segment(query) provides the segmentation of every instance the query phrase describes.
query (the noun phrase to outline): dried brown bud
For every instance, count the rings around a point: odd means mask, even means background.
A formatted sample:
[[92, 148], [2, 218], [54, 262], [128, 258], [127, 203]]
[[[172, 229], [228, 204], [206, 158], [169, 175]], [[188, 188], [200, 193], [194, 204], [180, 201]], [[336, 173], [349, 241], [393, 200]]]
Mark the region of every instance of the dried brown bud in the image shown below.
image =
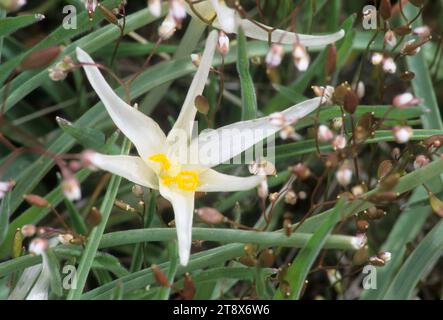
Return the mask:
[[185, 273], [184, 280], [184, 288], [181, 293], [182, 297], [186, 300], [191, 300], [193, 299], [195, 295], [196, 289], [193, 282], [191, 277], [189, 273]]
[[399, 195], [399, 194], [393, 191], [385, 191], [387, 192], [383, 192], [377, 193], [368, 197], [368, 201], [375, 203], [386, 201], [393, 201], [397, 199]]
[[275, 260], [275, 256], [274, 255], [273, 250], [269, 249], [264, 249], [260, 254], [258, 258], [258, 266], [261, 267], [265, 267], [269, 268], [273, 266]]
[[257, 261], [256, 259], [249, 256], [243, 256], [239, 258], [239, 262], [244, 265], [247, 266], [252, 267], [257, 265]]
[[199, 96], [196, 96], [194, 103], [197, 110], [202, 114], [206, 115], [208, 114], [210, 109], [208, 100], [207, 99], [207, 98], [201, 95], [197, 95]]
[[152, 264], [151, 267], [151, 269], [154, 275], [155, 281], [156, 279], [157, 284], [163, 287], [170, 287], [170, 285], [167, 277], [162, 271], [158, 265], [154, 264]]
[[204, 222], [208, 224], [213, 225], [221, 223], [225, 221], [226, 221], [226, 217], [216, 209], [209, 207], [203, 207], [198, 209], [197, 208], [196, 212], [200, 219]]
[[335, 44], [330, 44], [327, 50], [326, 64], [325, 67], [326, 76], [328, 77], [332, 75], [336, 68], [337, 52]]
[[413, 31], [412, 30], [410, 26], [411, 25], [401, 25], [403, 26], [396, 27], [393, 31], [399, 36], [404, 36], [409, 34]]
[[379, 190], [382, 191], [390, 191], [394, 189], [397, 184], [399, 180], [400, 176], [399, 174], [391, 174], [391, 175], [384, 177], [380, 182]]
[[404, 81], [410, 81], [415, 77], [415, 73], [411, 71], [404, 71], [404, 72], [400, 74], [400, 78]]
[[53, 62], [62, 50], [62, 46], [54, 46], [47, 48], [38, 50], [33, 52], [29, 54], [24, 58], [20, 64], [20, 70], [29, 70], [42, 68], [47, 66]]
[[374, 206], [373, 206], [364, 211], [363, 212], [363, 216], [371, 220], [377, 220], [382, 218], [386, 215], [386, 211], [385, 211]]
[[382, 259], [376, 256], [370, 256], [368, 260], [371, 265], [376, 266], [380, 266], [380, 267], [385, 265], [385, 261]]
[[343, 106], [346, 111], [351, 114], [353, 114], [356, 110], [359, 103], [359, 99], [357, 95], [354, 90], [348, 90], [345, 95], [344, 100], [344, 104]]
[[35, 206], [41, 208], [45, 208], [50, 207], [50, 203], [47, 200], [40, 196], [33, 194], [26, 194], [28, 195], [24, 195], [24, 197], [25, 201], [29, 203], [30, 205]]
[[428, 146], [429, 147], [431, 146], [437, 148], [441, 147], [443, 143], [443, 135], [434, 135], [424, 140], [424, 144]]
[[86, 218], [86, 224], [92, 228], [96, 226], [100, 223], [102, 219], [102, 215], [100, 211], [95, 207], [92, 207]]
[[391, 9], [392, 11], [390, 0], [381, 0], [380, 6], [379, 11], [380, 9], [380, 13], [384, 20], [386, 20], [390, 19], [391, 15]]
[[332, 102], [337, 104], [343, 106], [345, 101], [345, 98], [349, 91], [353, 90], [352, 89], [348, 82], [344, 82], [342, 83], [336, 87], [335, 86], [334, 92], [332, 96]]
[[357, 230], [360, 232], [366, 232], [368, 230], [369, 226], [370, 225], [368, 221], [364, 220], [357, 220], [356, 223]]

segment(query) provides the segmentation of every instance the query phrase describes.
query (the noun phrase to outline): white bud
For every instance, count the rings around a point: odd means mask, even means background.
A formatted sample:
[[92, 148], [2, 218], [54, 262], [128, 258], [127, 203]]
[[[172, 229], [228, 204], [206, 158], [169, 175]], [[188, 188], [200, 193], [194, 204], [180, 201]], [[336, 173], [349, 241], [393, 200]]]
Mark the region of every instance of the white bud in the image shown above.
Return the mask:
[[352, 239], [352, 243], [355, 249], [359, 249], [363, 247], [367, 244], [367, 237], [365, 233], [359, 233], [354, 237]]
[[217, 45], [217, 48], [220, 53], [220, 54], [225, 55], [229, 52], [230, 45], [230, 41], [228, 36], [222, 31], [219, 32], [219, 33]]
[[357, 92], [356, 93], [359, 99], [362, 99], [364, 97], [365, 93], [365, 86], [363, 82], [361, 81], [360, 81], [357, 83], [357, 87], [354, 83], [352, 86], [352, 89]]
[[382, 53], [376, 52], [372, 54], [371, 59], [371, 63], [374, 65], [378, 65], [382, 63], [383, 59], [384, 58]]
[[161, 15], [161, 11], [162, 7], [161, 4], [161, 0], [148, 0], [148, 8], [150, 13], [155, 17], [160, 17]]
[[182, 21], [186, 18], [186, 12], [183, 0], [170, 0], [169, 5], [169, 13], [178, 25], [181, 25]]
[[423, 37], [428, 37], [430, 35], [431, 31], [429, 27], [425, 25], [423, 26], [417, 27], [412, 30], [413, 34]]
[[384, 41], [388, 46], [393, 47], [397, 44], [397, 40], [395, 34], [392, 30], [388, 30], [385, 34], [384, 39]]
[[340, 130], [343, 126], [343, 118], [341, 117], [336, 117], [332, 119], [332, 127], [337, 130]]
[[71, 177], [64, 179], [61, 184], [61, 187], [67, 199], [71, 200], [72, 201], [76, 201], [81, 199], [81, 192], [80, 185], [78, 181], [75, 177]]
[[282, 46], [277, 44], [272, 44], [266, 56], [265, 61], [269, 69], [270, 68], [275, 68], [279, 66], [281, 64], [284, 52], [284, 50]]
[[298, 194], [298, 198], [301, 200], [305, 200], [307, 197], [307, 195], [305, 191], [299, 191]]
[[393, 74], [396, 72], [397, 68], [396, 64], [393, 58], [389, 57], [387, 59], [386, 57], [383, 61], [382, 67], [384, 72], [388, 73]]
[[91, 13], [95, 12], [97, 5], [97, 0], [83, 0], [86, 10], [90, 13]]
[[191, 60], [194, 65], [194, 66], [198, 67], [200, 65], [201, 59], [201, 55], [199, 54], [191, 54], [190, 57], [191, 55]]
[[393, 100], [393, 105], [396, 107], [401, 109], [409, 107], [414, 106], [420, 103], [420, 99], [408, 92], [401, 94], [395, 96]]
[[427, 165], [430, 161], [429, 158], [424, 155], [418, 155], [415, 159], [413, 164], [414, 168], [414, 169], [418, 169], [423, 167]]
[[30, 242], [29, 247], [28, 249], [30, 253], [37, 255], [41, 255], [48, 247], [48, 240], [43, 238], [35, 238]]
[[175, 19], [170, 15], [168, 15], [163, 21], [158, 30], [159, 36], [163, 41], [168, 39], [175, 33], [177, 26]]
[[395, 126], [393, 129], [393, 134], [396, 142], [402, 144], [407, 143], [412, 136], [413, 135], [413, 131], [411, 127], [407, 126]]
[[299, 71], [303, 72], [307, 70], [309, 66], [310, 60], [309, 54], [307, 52], [305, 47], [299, 43], [298, 43], [294, 45], [293, 52], [292, 52], [294, 63], [296, 67]]
[[342, 135], [339, 135], [335, 137], [332, 143], [334, 150], [340, 149], [339, 150], [346, 148], [347, 142], [346, 137]]
[[27, 224], [21, 227], [21, 232], [23, 236], [27, 238], [30, 237], [34, 236], [37, 230], [36, 226], [32, 224]]
[[333, 139], [334, 135], [332, 131], [325, 125], [321, 125], [318, 127], [318, 131], [317, 135], [318, 139], [319, 140], [323, 142], [327, 142]]
[[346, 186], [349, 185], [352, 179], [353, 173], [351, 169], [346, 165], [343, 165], [337, 170], [336, 175], [337, 182], [342, 186]]

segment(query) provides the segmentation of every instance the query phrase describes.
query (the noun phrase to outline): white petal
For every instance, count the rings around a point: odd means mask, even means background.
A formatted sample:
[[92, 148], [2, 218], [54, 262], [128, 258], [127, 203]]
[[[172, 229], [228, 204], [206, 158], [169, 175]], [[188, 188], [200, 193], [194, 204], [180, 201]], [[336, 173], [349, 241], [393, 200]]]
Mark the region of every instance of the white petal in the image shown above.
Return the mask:
[[38, 264], [33, 266], [26, 268], [20, 277], [14, 289], [8, 298], [10, 300], [25, 300], [26, 296], [30, 289], [33, 285], [40, 274], [42, 269], [42, 264]]
[[240, 177], [224, 174], [211, 169], [209, 169], [199, 174], [199, 186], [196, 191], [205, 192], [230, 192], [235, 191], [248, 190], [254, 188], [267, 177], [263, 175], [252, 176], [246, 177]]
[[[345, 33], [343, 29], [335, 33], [324, 35], [319, 35], [317, 36], [313, 35], [299, 34], [279, 29], [277, 29], [272, 32], [271, 37], [271, 41], [276, 43], [287, 44], [293, 44], [298, 42], [303, 45], [307, 47], [314, 46], [323, 46], [337, 41], [341, 39]], [[243, 28], [246, 36], [259, 40], [268, 41], [269, 35], [266, 30], [261, 28], [252, 22], [246, 19], [241, 19], [241, 25]], [[260, 25], [264, 27], [269, 30], [273, 28], [260, 23]]]
[[160, 187], [160, 192], [163, 197], [170, 201], [173, 207], [178, 241], [179, 257], [181, 265], [186, 266], [189, 260], [192, 241], [192, 226], [194, 207], [194, 192], [187, 192], [169, 188], [161, 184]]
[[[247, 121], [242, 121], [207, 132], [202, 132], [198, 138], [193, 141], [190, 150], [198, 150], [198, 162], [204, 166], [212, 167], [224, 162], [240, 154], [257, 143], [281, 130], [284, 126], [277, 126], [273, 124], [269, 116], [261, 118]], [[288, 121], [294, 121], [299, 120], [318, 108], [320, 105], [321, 98], [313, 98], [293, 106], [281, 112]], [[213, 153], [209, 155], [205, 151], [209, 149], [215, 149]], [[216, 145], [218, 147], [211, 148], [212, 145]]]
[[42, 254], [42, 270], [37, 280], [29, 293], [26, 298], [26, 300], [48, 300], [49, 289], [50, 285], [50, 270], [48, 264], [48, 259], [47, 255], [44, 251]]
[[106, 155], [95, 153], [88, 158], [94, 166], [104, 170], [123, 177], [132, 182], [149, 188], [158, 189], [158, 179], [155, 173], [140, 157], [120, 155]]
[[227, 7], [225, 3], [218, 0], [211, 0], [214, 9], [217, 14], [217, 21], [223, 31], [227, 33], [235, 33], [237, 30], [239, 21], [242, 20], [238, 16], [235, 10]]
[[[165, 134], [154, 120], [129, 105], [120, 98], [111, 88], [102, 75], [97, 67], [89, 65], [84, 65], [83, 67], [90, 83], [103, 103], [112, 119], [118, 128], [133, 142], [142, 158], [146, 159], [151, 155], [155, 153], [164, 152], [165, 148]], [[92, 58], [84, 51], [77, 46], [77, 58], [79, 62], [90, 64], [94, 64]]]
[[182, 133], [190, 135], [192, 130], [192, 126], [197, 110], [195, 106], [195, 100], [197, 96], [202, 94], [209, 74], [218, 38], [218, 33], [214, 29], [209, 35], [206, 42], [205, 49], [203, 53], [199, 67], [193, 79], [184, 102], [177, 120], [175, 123], [173, 128], [168, 135], [168, 139], [171, 143], [176, 134], [180, 134]]

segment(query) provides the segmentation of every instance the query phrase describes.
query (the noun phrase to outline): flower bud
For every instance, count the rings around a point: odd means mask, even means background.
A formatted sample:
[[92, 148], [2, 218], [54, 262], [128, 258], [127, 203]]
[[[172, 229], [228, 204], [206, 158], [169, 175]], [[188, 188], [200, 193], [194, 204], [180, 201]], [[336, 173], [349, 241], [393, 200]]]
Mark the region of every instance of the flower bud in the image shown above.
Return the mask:
[[230, 45], [230, 41], [228, 36], [222, 31], [220, 31], [219, 34], [217, 44], [217, 48], [221, 55], [226, 55], [229, 51]]
[[191, 277], [189, 273], [185, 273], [184, 280], [184, 287], [182, 291], [181, 292], [181, 296], [186, 300], [191, 300], [193, 299], [195, 295], [196, 289], [193, 282]]
[[33, 194], [25, 194], [24, 197], [25, 201], [29, 203], [30, 205], [35, 206], [41, 208], [45, 208], [50, 207], [50, 203], [45, 199], [40, 196]]
[[194, 65], [194, 66], [198, 67], [200, 65], [201, 59], [201, 55], [199, 54], [191, 54], [190, 57], [191, 55], [191, 60]]
[[378, 65], [382, 63], [383, 59], [384, 58], [382, 53], [376, 52], [372, 54], [371, 59], [371, 63], [374, 65]]
[[267, 268], [271, 268], [274, 264], [275, 260], [275, 256], [273, 250], [269, 249], [264, 249], [259, 255], [258, 260], [257, 262], [259, 267]]
[[394, 48], [397, 43], [397, 40], [395, 34], [392, 30], [388, 30], [385, 34], [384, 36], [384, 40], [385, 44], [392, 48], [393, 46]]
[[305, 47], [299, 43], [295, 43], [292, 53], [294, 64], [299, 71], [303, 72], [307, 70], [309, 66], [310, 60], [309, 54], [307, 52]]
[[407, 143], [412, 136], [413, 135], [413, 131], [411, 127], [407, 126], [395, 126], [392, 130], [394, 137], [394, 138], [396, 142], [402, 144]]
[[148, 9], [151, 14], [155, 17], [160, 17], [161, 15], [162, 6], [161, 4], [161, 0], [148, 0]]
[[401, 54], [411, 56], [417, 54], [420, 50], [422, 45], [423, 45], [431, 39], [430, 35], [429, 37], [424, 37], [417, 40], [413, 39], [406, 42], [400, 51]]
[[390, 0], [381, 0], [379, 9], [380, 11], [380, 13], [384, 20], [386, 20], [390, 19], [391, 15], [391, 11], [392, 9], [391, 5]]
[[296, 193], [292, 190], [288, 190], [290, 191], [286, 192], [284, 199], [285, 203], [292, 205], [295, 205], [297, 202], [297, 197]]
[[88, 14], [92, 14], [96, 9], [98, 2], [97, 4], [97, 0], [83, 0], [85, 7], [88, 12]]
[[323, 142], [327, 142], [333, 139], [334, 135], [332, 131], [325, 125], [320, 125], [318, 128], [317, 137], [319, 141]]
[[343, 107], [347, 113], [353, 114], [356, 110], [359, 103], [359, 99], [357, 95], [354, 90], [351, 89], [347, 91], [344, 97], [343, 106]]
[[333, 72], [334, 72], [336, 68], [337, 54], [337, 50], [335, 44], [332, 44], [328, 46], [327, 53], [325, 68], [326, 76], [331, 76]]
[[21, 227], [21, 232], [23, 236], [23, 237], [28, 238], [34, 236], [37, 230], [36, 226], [32, 224], [27, 224]]
[[414, 169], [418, 169], [423, 167], [427, 165], [430, 161], [429, 158], [424, 155], [417, 155], [415, 159], [413, 164], [414, 168]]
[[13, 180], [9, 181], [0, 181], [0, 199], [2, 199], [4, 197], [6, 193], [12, 190], [15, 185], [15, 181], [11, 181]]
[[363, 82], [361, 81], [360, 80], [357, 84], [353, 84], [352, 87], [352, 91], [353, 89], [356, 93], [358, 98], [361, 99], [364, 97], [365, 93], [365, 86]]
[[380, 252], [376, 255], [381, 259], [382, 259], [385, 263], [391, 260], [392, 255], [391, 252], [385, 251], [381, 251], [383, 252]]
[[376, 266], [377, 266], [381, 267], [385, 265], [385, 261], [382, 259], [376, 256], [372, 256], [370, 257], [369, 257], [368, 261], [371, 265]]
[[404, 25], [402, 25], [395, 28], [394, 30], [395, 34], [402, 37], [407, 35], [411, 33], [411, 26], [408, 24]]
[[184, 5], [184, 1], [182, 0], [169, 0], [169, 13], [175, 21], [178, 26], [181, 26], [182, 22], [186, 17], [186, 11]]
[[347, 142], [346, 137], [342, 135], [339, 135], [335, 137], [332, 143], [334, 151], [335, 150], [341, 150], [345, 148], [347, 144]]
[[397, 68], [396, 64], [393, 58], [389, 57], [387, 59], [386, 57], [383, 61], [382, 67], [384, 72], [388, 73], [393, 74], [396, 72]]
[[300, 200], [304, 200], [307, 199], [307, 195], [305, 191], [299, 191], [298, 193], [298, 197]]
[[203, 207], [195, 210], [200, 219], [204, 222], [208, 224], [213, 225], [221, 223], [225, 221], [226, 221], [226, 217], [216, 209], [209, 207]]
[[160, 37], [162, 41], [168, 40], [175, 32], [177, 27], [176, 21], [174, 19], [171, 15], [168, 15], [163, 21], [158, 30], [159, 36]]
[[281, 64], [284, 52], [284, 50], [282, 46], [277, 44], [272, 44], [266, 56], [265, 60], [267, 67], [271, 69], [277, 67]]
[[288, 168], [296, 177], [302, 180], [304, 180], [310, 177], [311, 173], [310, 169], [305, 165], [303, 163], [299, 163], [296, 165]]
[[58, 240], [61, 244], [66, 245], [72, 244], [74, 237], [72, 234], [67, 233], [65, 234], [59, 234], [58, 236]]
[[365, 220], [357, 220], [356, 223], [357, 230], [360, 232], [366, 232], [368, 230], [369, 226], [369, 222]]
[[275, 113], [270, 114], [268, 118], [270, 123], [275, 126], [278, 127], [283, 127], [286, 123], [286, 118], [284, 114], [280, 112], [275, 112]]
[[428, 26], [424, 25], [423, 26], [417, 27], [413, 29], [412, 33], [421, 37], [426, 37], [430, 36], [431, 32], [430, 28]]
[[157, 284], [163, 287], [170, 287], [169, 281], [167, 277], [163, 272], [158, 265], [154, 264], [152, 264], [151, 267], [151, 269], [154, 275], [155, 281], [156, 279]]
[[35, 238], [30, 242], [28, 250], [31, 253], [37, 255], [41, 255], [48, 247], [48, 240], [44, 238]]
[[199, 113], [206, 115], [208, 114], [210, 109], [209, 102], [206, 97], [205, 97], [202, 95], [198, 95], [195, 99], [194, 104]]
[[70, 70], [74, 67], [74, 63], [71, 57], [69, 56], [65, 56], [62, 61], [58, 62], [53, 68], [49, 68], [48, 71], [50, 79], [54, 81], [59, 81], [64, 80], [67, 76]]
[[352, 179], [353, 173], [351, 169], [346, 165], [344, 165], [338, 169], [336, 173], [336, 177], [337, 181], [341, 186], [345, 186], [349, 185]]
[[343, 118], [341, 117], [336, 117], [332, 119], [332, 127], [336, 130], [340, 130], [343, 126]]
[[85, 220], [86, 224], [91, 227], [95, 227], [96, 226], [100, 223], [102, 219], [102, 215], [100, 211], [95, 207], [92, 207], [87, 216]]
[[278, 200], [279, 196], [279, 193], [277, 192], [273, 192], [275, 193], [271, 193], [269, 196], [269, 198], [270, 202], [274, 202]]
[[407, 108], [413, 106], [414, 106], [420, 103], [420, 99], [414, 96], [411, 93], [408, 92], [401, 94], [395, 96], [393, 100], [393, 105], [398, 108], [401, 109]]
[[72, 201], [76, 201], [81, 199], [81, 192], [80, 185], [77, 179], [73, 176], [66, 178], [62, 181], [61, 186], [62, 190], [66, 197], [68, 199]]
[[53, 46], [51, 47], [42, 49], [32, 52], [25, 57], [20, 64], [20, 70], [30, 70], [42, 68], [47, 66], [53, 62], [62, 50], [62, 46]]
[[382, 218], [387, 215], [386, 211], [385, 211], [374, 206], [373, 206], [364, 211], [363, 210], [363, 215], [368, 219], [373, 220], [377, 220]]

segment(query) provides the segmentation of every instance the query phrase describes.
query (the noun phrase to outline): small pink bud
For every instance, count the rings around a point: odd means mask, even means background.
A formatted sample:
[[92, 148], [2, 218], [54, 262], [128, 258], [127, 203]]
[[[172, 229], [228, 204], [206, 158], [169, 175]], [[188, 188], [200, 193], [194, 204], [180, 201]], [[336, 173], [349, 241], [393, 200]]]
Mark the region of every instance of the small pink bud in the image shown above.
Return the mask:
[[387, 59], [386, 57], [383, 61], [382, 67], [384, 72], [388, 73], [393, 74], [396, 72], [397, 68], [396, 64], [393, 58], [389, 57]]
[[418, 155], [415, 159], [413, 164], [414, 168], [414, 169], [418, 169], [423, 167], [427, 165], [430, 161], [429, 158], [424, 155]]
[[169, 14], [175, 21], [177, 25], [181, 26], [182, 21], [186, 18], [186, 13], [187, 15], [184, 5], [184, 1], [182, 0], [169, 0]]
[[225, 55], [229, 52], [230, 45], [230, 41], [228, 36], [222, 31], [221, 32], [220, 30], [217, 44], [217, 48], [220, 53], [220, 54]]
[[318, 132], [317, 134], [318, 140], [323, 142], [327, 142], [333, 139], [334, 135], [332, 131], [325, 125], [320, 125], [318, 128]]
[[35, 255], [41, 255], [48, 247], [48, 240], [43, 238], [35, 238], [30, 242], [28, 250], [29, 250], [29, 252]]
[[78, 181], [75, 177], [69, 177], [65, 179], [61, 182], [61, 187], [67, 199], [68, 199], [72, 201], [76, 201], [81, 199], [81, 192], [80, 185]]
[[339, 150], [346, 148], [347, 142], [346, 137], [342, 135], [339, 135], [335, 137], [332, 143], [334, 150], [340, 149]]
[[431, 31], [429, 27], [425, 25], [419, 27], [417, 27], [412, 30], [413, 34], [423, 37], [428, 37], [430, 35]]
[[198, 67], [200, 65], [201, 59], [201, 55], [199, 54], [191, 54], [190, 57], [191, 55], [191, 60], [194, 65], [194, 66]]
[[272, 44], [272, 45], [266, 56], [265, 60], [268, 68], [275, 68], [279, 66], [281, 64], [284, 52], [284, 50], [282, 46], [277, 44]]
[[303, 72], [307, 70], [309, 66], [310, 60], [309, 54], [307, 52], [305, 47], [299, 43], [295, 43], [292, 53], [293, 58], [295, 66], [299, 71]]
[[414, 96], [411, 93], [407, 92], [406, 93], [400, 94], [394, 97], [393, 101], [393, 105], [398, 108], [401, 109], [407, 108], [413, 106], [414, 106], [420, 103], [420, 99]]
[[338, 169], [336, 173], [336, 177], [337, 181], [341, 186], [345, 186], [349, 185], [352, 179], [353, 173], [351, 169], [346, 165], [344, 165]]
[[412, 136], [413, 135], [413, 131], [411, 127], [407, 126], [395, 126], [392, 131], [396, 142], [402, 144], [407, 143]]
[[205, 223], [213, 225], [218, 224], [222, 222], [226, 219], [224, 215], [217, 210], [213, 208], [207, 207], [203, 207], [196, 210], [197, 215], [202, 219]]
[[34, 236], [37, 230], [36, 226], [32, 224], [27, 224], [23, 226], [22, 225], [21, 231], [22, 235], [26, 238]]
[[397, 40], [395, 34], [392, 30], [388, 30], [385, 34], [384, 39], [384, 41], [388, 46], [393, 47], [397, 44]]

